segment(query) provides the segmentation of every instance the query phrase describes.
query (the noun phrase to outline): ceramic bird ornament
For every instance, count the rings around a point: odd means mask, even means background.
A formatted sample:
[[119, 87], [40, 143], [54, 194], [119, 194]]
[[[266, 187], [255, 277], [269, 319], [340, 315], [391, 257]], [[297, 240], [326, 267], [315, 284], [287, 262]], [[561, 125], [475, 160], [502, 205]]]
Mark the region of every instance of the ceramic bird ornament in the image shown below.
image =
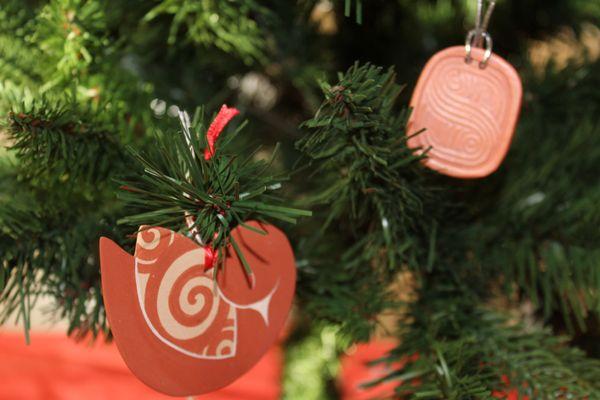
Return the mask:
[[[195, 217], [186, 211], [181, 217], [187, 226], [188, 237], [163, 227], [141, 226], [138, 230], [134, 255], [130, 255], [108, 238], [100, 238], [100, 258], [104, 304], [115, 342], [126, 364], [137, 377], [149, 386], [168, 395], [181, 396], [197, 395], [213, 391], [230, 384], [257, 363], [277, 338], [287, 319], [295, 289], [296, 272], [293, 252], [285, 234], [273, 226], [255, 221], [248, 221], [228, 232], [227, 245], [221, 247], [220, 258], [210, 245], [205, 244], [195, 226]], [[204, 161], [209, 163], [216, 152], [216, 140], [225, 126], [239, 111], [224, 105], [208, 129]], [[186, 142], [194, 157], [191, 127], [187, 113], [181, 113], [180, 117]]]
[[136, 247], [134, 256], [127, 253], [111, 240], [104, 237], [100, 239], [100, 249], [103, 295], [109, 322], [118, 348], [127, 365], [137, 377], [149, 386], [161, 392], [174, 396], [195, 395], [213, 391], [231, 383], [252, 367], [276, 340], [286, 320], [292, 301], [295, 288], [295, 268], [293, 252], [285, 235], [275, 227], [249, 221], [250, 226], [265, 231], [265, 235], [238, 226], [232, 234], [254, 272], [255, 285], [251, 285], [240, 261], [232, 248], [228, 249], [224, 267], [218, 271], [215, 281], [212, 268], [207, 269], [207, 251], [189, 238], [173, 231], [157, 227], [141, 227], [137, 237]]

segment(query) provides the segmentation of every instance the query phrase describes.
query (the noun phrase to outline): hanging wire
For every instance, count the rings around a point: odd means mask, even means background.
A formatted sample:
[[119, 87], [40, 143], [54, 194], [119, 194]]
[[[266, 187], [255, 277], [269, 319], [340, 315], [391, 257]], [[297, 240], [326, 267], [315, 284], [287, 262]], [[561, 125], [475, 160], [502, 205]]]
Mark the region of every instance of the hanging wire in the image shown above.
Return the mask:
[[[182, 132], [193, 158], [195, 158], [195, 153], [194, 148], [192, 144], [191, 137], [191, 124], [189, 116], [187, 112], [179, 110], [178, 114], [179, 118], [182, 128]], [[186, 223], [188, 227], [190, 234], [196, 241], [200, 246], [205, 246], [206, 243], [199, 233], [197, 227], [195, 227], [195, 219], [193, 215], [186, 211], [184, 214]], [[186, 172], [186, 179], [191, 179], [189, 172]], [[185, 196], [189, 197], [186, 193]]]
[[477, 0], [477, 6], [475, 28], [468, 32], [465, 43], [465, 49], [466, 53], [465, 62], [470, 63], [472, 59], [471, 55], [472, 47], [482, 47], [485, 43], [485, 51], [483, 60], [479, 64], [480, 68], [485, 68], [492, 54], [493, 42], [491, 36], [487, 31], [491, 17], [495, 7], [496, 0], [490, 0], [484, 15], [483, 11], [484, 5], [484, 0]]
[[490, 20], [496, 4], [496, 0], [490, 0], [485, 15], [482, 22], [481, 16], [483, 11], [483, 0], [478, 0], [476, 27], [475, 28], [477, 32], [477, 46], [481, 47], [483, 39], [483, 34], [487, 33], [487, 29], [489, 25]]

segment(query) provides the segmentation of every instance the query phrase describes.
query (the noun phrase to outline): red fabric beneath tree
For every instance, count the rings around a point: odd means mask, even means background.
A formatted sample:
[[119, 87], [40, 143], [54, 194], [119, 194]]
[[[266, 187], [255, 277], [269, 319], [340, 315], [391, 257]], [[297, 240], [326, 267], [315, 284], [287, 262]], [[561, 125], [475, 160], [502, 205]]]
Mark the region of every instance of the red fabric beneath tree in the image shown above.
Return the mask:
[[[24, 343], [23, 333], [0, 333], [0, 400], [117, 400], [126, 399], [163, 400], [173, 398], [158, 393], [142, 384], [128, 369], [122, 360], [114, 344], [106, 344], [99, 341], [92, 345], [77, 343], [61, 334], [32, 334], [31, 346]], [[229, 386], [211, 394], [198, 397], [202, 400], [264, 400], [279, 399], [281, 391], [282, 355], [280, 348], [274, 346], [258, 364], [241, 378]]]
[[[22, 333], [0, 333], [0, 400], [118, 400], [125, 399], [164, 400], [173, 398], [158, 393], [141, 383], [125, 366], [114, 344], [106, 344], [100, 341], [92, 345], [77, 343], [61, 334], [32, 334], [32, 345], [26, 346]], [[342, 358], [342, 366], [338, 382], [342, 400], [359, 400], [386, 397], [393, 397], [393, 390], [397, 382], [393, 381], [365, 389], [360, 386], [395, 368], [401, 367], [401, 363], [388, 367], [381, 365], [374, 368], [367, 368], [368, 362], [383, 356], [394, 346], [393, 342], [380, 341], [357, 345], [349, 355]], [[201, 400], [273, 400], [280, 398], [283, 358], [280, 347], [273, 347], [253, 369], [231, 385], [216, 392], [198, 397]], [[499, 399], [516, 400], [527, 400], [526, 396], [519, 397], [516, 389], [493, 391], [492, 396]], [[511, 386], [505, 375], [503, 380], [507, 388]]]
[[385, 356], [388, 351], [395, 347], [395, 343], [390, 341], [376, 341], [368, 343], [356, 345], [349, 355], [343, 357], [341, 361], [341, 370], [338, 383], [343, 400], [363, 400], [377, 398], [389, 398], [393, 397], [394, 389], [398, 382], [392, 381], [378, 385], [372, 388], [363, 388], [362, 385], [387, 374], [402, 365], [396, 364], [389, 366], [382, 364], [371, 367], [367, 366], [369, 362], [379, 358]]

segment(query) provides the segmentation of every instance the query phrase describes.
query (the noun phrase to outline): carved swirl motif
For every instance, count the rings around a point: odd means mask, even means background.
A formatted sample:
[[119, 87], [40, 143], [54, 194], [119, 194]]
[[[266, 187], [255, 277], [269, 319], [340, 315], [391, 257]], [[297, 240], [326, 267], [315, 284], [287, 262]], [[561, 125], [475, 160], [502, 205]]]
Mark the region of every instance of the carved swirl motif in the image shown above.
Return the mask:
[[429, 90], [424, 93], [424, 101], [427, 106], [425, 119], [441, 124], [446, 128], [444, 135], [427, 135], [425, 139], [428, 145], [432, 146], [437, 157], [451, 163], [459, 163], [463, 166], [476, 167], [488, 160], [500, 133], [500, 125], [497, 119], [504, 107], [502, 100], [498, 93], [498, 87], [503, 83], [492, 74], [475, 74], [461, 65], [444, 64], [436, 72], [448, 79], [440, 80], [437, 85], [431, 85]]
[[438, 53], [427, 65], [420, 79], [411, 104], [414, 108], [409, 125], [411, 132], [425, 128], [425, 132], [410, 140], [411, 146], [431, 147], [427, 163], [433, 168], [451, 175], [469, 177], [482, 176], [494, 170], [504, 156], [513, 133], [519, 108], [521, 95], [520, 80], [510, 65], [495, 55], [485, 69], [478, 68], [478, 62], [464, 63], [464, 48], [451, 48]]

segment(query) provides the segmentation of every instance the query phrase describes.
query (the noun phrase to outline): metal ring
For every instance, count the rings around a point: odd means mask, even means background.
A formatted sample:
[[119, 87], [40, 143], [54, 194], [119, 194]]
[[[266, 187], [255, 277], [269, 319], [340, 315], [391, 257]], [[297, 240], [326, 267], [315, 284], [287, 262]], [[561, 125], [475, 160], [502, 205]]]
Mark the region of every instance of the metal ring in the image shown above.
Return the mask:
[[493, 42], [490, 34], [485, 31], [479, 32], [475, 29], [468, 32], [465, 43], [465, 49], [466, 53], [465, 62], [469, 64], [472, 60], [471, 54], [474, 43], [477, 39], [477, 42], [482, 37], [485, 41], [485, 48], [484, 57], [482, 61], [480, 61], [479, 66], [481, 68], [485, 68], [492, 54]]

